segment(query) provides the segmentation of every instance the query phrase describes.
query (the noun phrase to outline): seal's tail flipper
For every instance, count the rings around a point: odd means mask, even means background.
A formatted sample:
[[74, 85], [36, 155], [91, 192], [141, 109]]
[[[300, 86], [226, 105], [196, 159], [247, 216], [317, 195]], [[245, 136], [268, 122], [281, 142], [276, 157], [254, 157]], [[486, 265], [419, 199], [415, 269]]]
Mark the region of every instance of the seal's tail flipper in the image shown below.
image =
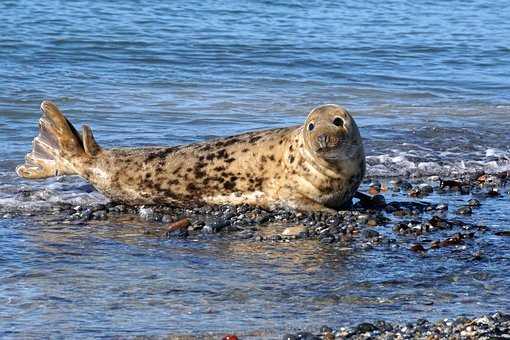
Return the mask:
[[42, 101], [41, 108], [43, 115], [39, 121], [39, 134], [33, 141], [33, 147], [31, 152], [25, 156], [25, 164], [18, 166], [16, 169], [17, 174], [21, 177], [32, 179], [44, 178], [61, 175], [70, 175], [77, 174], [73, 164], [81, 158], [93, 156], [101, 150], [95, 141], [89, 126], [83, 126], [83, 139], [80, 135], [69, 121], [68, 121], [55, 104], [49, 101]]

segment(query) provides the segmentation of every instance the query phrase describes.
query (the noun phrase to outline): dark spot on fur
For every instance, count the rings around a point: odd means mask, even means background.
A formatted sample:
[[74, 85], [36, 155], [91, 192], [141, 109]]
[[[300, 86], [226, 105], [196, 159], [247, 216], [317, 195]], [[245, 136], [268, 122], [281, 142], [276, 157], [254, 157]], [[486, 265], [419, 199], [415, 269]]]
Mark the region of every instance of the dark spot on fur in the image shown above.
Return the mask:
[[269, 155], [269, 159], [272, 161], [275, 161], [275, 159], [274, 155]]
[[261, 156], [261, 162], [266, 162], [267, 160], [265, 156], [263, 156], [265, 155]]
[[245, 148], [241, 150], [244, 154], [245, 153], [249, 151], [249, 149], [247, 148]]
[[239, 138], [235, 137], [231, 137], [233, 138], [230, 138], [225, 141], [224, 140], [223, 146], [228, 146], [236, 143], [239, 142]]
[[180, 182], [176, 179], [172, 179], [174, 180], [169, 180], [168, 183], [171, 187], [171, 185], [176, 185]]
[[147, 156], [145, 160], [145, 163], [147, 163], [155, 159], [164, 159], [166, 158], [168, 154], [172, 153], [177, 148], [173, 147], [171, 148], [167, 148], [152, 152], [150, 152]]
[[213, 169], [214, 170], [218, 172], [224, 171], [226, 168], [223, 166], [218, 166]]
[[254, 143], [261, 139], [263, 137], [259, 136], [254, 136], [249, 139], [249, 143], [253, 144]]
[[290, 155], [289, 158], [289, 162], [292, 164], [294, 162], [295, 158], [293, 155]]
[[228, 181], [223, 184], [224, 188], [228, 190], [232, 190], [235, 189], [236, 186], [234, 182]]
[[191, 172], [192, 170], [192, 168], [187, 168], [186, 170], [187, 172]]
[[192, 192], [196, 190], [197, 190], [197, 188], [194, 183], [190, 183], [186, 186], [186, 190]]
[[230, 163], [236, 160], [234, 159], [236, 158], [231, 158], [233, 157], [226, 159], [225, 162]]
[[218, 158], [228, 158], [229, 155], [228, 154], [225, 149], [221, 149], [217, 151], [216, 156]]
[[175, 174], [179, 173], [182, 167], [180, 166], [178, 166], [173, 172], [173, 174]]

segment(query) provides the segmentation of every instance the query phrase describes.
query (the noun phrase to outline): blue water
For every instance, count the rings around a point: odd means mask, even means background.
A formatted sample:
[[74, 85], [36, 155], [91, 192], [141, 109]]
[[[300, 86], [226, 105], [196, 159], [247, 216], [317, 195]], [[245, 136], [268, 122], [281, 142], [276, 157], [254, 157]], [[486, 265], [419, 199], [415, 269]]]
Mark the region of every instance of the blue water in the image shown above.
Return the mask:
[[[288, 328], [310, 327], [327, 322], [335, 324], [385, 316], [392, 319], [428, 315], [433, 318], [508, 308], [508, 264], [494, 253], [494, 261], [475, 265], [462, 259], [434, 257], [406, 264], [407, 255], [377, 251], [347, 256], [336, 249], [311, 242], [289, 246], [234, 244], [220, 240], [205, 242], [155, 240], [126, 230], [127, 226], [110, 223], [79, 228], [42, 222], [35, 217], [51, 216], [52, 204], [63, 201], [85, 204], [105, 201], [99, 194], [83, 192], [80, 180], [20, 181], [12, 171], [29, 149], [40, 114], [38, 107], [43, 98], [55, 100], [75, 124], [90, 123], [100, 143], [106, 147], [188, 143], [249, 130], [300, 123], [313, 106], [325, 103], [340, 103], [354, 113], [365, 141], [370, 175], [416, 177], [510, 170], [510, 28], [508, 3], [479, 1], [415, 2], [406, 1], [326, 2], [269, 1], [221, 2], [207, 0], [165, 3], [134, 1], [0, 1], [0, 205], [4, 217], [0, 221], [0, 302], [0, 335], [35, 336], [56, 332], [63, 336], [201, 334], [230, 330], [274, 335]], [[508, 197], [484, 207], [474, 219], [496, 227], [507, 227]], [[497, 246], [501, 255], [508, 251], [508, 243], [487, 238], [485, 252]], [[444, 278], [437, 286], [419, 286], [417, 282], [430, 281], [431, 277]], [[438, 301], [439, 307], [420, 303], [420, 299]], [[456, 272], [469, 273], [460, 280], [450, 278]], [[10, 213], [22, 209], [24, 217], [12, 218]], [[20, 191], [35, 192], [30, 198], [20, 198]], [[405, 283], [387, 285], [397, 275]], [[455, 203], [459, 197], [435, 198]], [[430, 276], [421, 272], [432, 267]]]

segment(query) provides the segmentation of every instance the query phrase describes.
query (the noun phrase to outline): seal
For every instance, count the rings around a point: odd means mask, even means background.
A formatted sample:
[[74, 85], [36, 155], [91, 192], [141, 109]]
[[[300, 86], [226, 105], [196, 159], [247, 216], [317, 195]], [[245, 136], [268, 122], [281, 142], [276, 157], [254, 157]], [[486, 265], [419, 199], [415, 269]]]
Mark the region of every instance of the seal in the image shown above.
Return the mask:
[[26, 156], [25, 163], [17, 167], [16, 171], [19, 176], [30, 179], [38, 179], [64, 175], [79, 175], [113, 201], [135, 205], [140, 204], [163, 204], [183, 206], [193, 203], [222, 204], [249, 204], [267, 208], [286, 207], [304, 211], [312, 211], [338, 209], [350, 203], [365, 173], [365, 159], [362, 141], [357, 125], [348, 111], [339, 106], [330, 104], [316, 107], [309, 113], [304, 125], [250, 132], [234, 136], [187, 145], [170, 147], [124, 148], [105, 149], [99, 146], [89, 126], [83, 126], [81, 136], [53, 102], [45, 101], [40, 105], [43, 114], [39, 122], [39, 135], [34, 139], [32, 151]]

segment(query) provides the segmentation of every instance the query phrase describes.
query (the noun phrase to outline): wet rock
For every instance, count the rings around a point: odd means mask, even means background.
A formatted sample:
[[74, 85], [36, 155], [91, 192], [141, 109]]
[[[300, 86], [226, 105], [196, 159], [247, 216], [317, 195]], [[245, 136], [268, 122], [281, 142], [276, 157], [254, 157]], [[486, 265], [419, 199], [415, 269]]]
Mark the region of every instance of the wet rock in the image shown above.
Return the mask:
[[377, 181], [375, 181], [369, 184], [369, 186], [368, 193], [371, 195], [376, 195], [380, 193], [381, 191], [381, 183]]
[[461, 215], [471, 215], [472, 213], [472, 208], [467, 206], [459, 208], [456, 212], [456, 214]]
[[220, 217], [218, 218], [212, 219], [206, 223], [204, 227], [203, 228], [203, 232], [206, 233], [217, 233], [227, 226], [231, 223], [230, 221]]
[[365, 223], [369, 226], [373, 227], [378, 225], [378, 224], [377, 220], [373, 219], [370, 219]]
[[102, 210], [100, 210], [92, 213], [91, 219], [98, 220], [103, 220], [107, 218], [107, 214], [106, 211]]
[[362, 224], [366, 224], [368, 222], [369, 216], [365, 214], [361, 214], [359, 215], [358, 215], [356, 219], [358, 223]]
[[365, 322], [360, 324], [356, 327], [356, 332], [359, 333], [364, 334], [362, 333], [372, 332], [378, 329], [374, 326], [374, 325], [370, 323]]
[[222, 340], [238, 340], [238, 337], [236, 335], [232, 334], [233, 335], [227, 335], [222, 338]]
[[473, 260], [477, 260], [478, 261], [483, 259], [484, 257], [483, 253], [480, 251], [478, 251], [472, 254], [472, 258]]
[[145, 207], [143, 206], [139, 208], [139, 216], [144, 219], [150, 221], [154, 220], [155, 218], [155, 214], [153, 208]]
[[187, 228], [191, 223], [189, 219], [188, 218], [184, 218], [170, 224], [167, 229], [166, 234], [169, 235], [174, 232], [178, 231], [187, 230]]
[[298, 236], [302, 236], [307, 233], [308, 228], [307, 227], [302, 225], [297, 225], [299, 226], [294, 226], [286, 228], [282, 233], [283, 236], [291, 237], [292, 236], [296, 237]]
[[496, 231], [494, 234], [497, 236], [501, 236], [510, 237], [510, 230], [505, 230], [503, 231]]
[[444, 211], [444, 210], [448, 210], [448, 205], [443, 203], [439, 204], [438, 203], [435, 207], [435, 210]]
[[416, 252], [426, 252], [426, 249], [420, 244], [413, 244], [412, 246], [411, 244], [410, 250]]
[[300, 332], [296, 334], [296, 338], [300, 340], [320, 340], [320, 338], [309, 332]]
[[402, 181], [400, 185], [400, 189], [406, 192], [411, 191], [413, 187], [410, 183], [406, 181]]
[[500, 196], [500, 194], [497, 188], [491, 188], [488, 192], [487, 190], [486, 196], [489, 197], [496, 197]]
[[367, 229], [363, 231], [363, 236], [368, 239], [372, 238], [376, 238], [380, 236], [380, 233], [374, 230], [370, 229]]
[[408, 195], [412, 197], [423, 197], [428, 195], [433, 192], [433, 187], [428, 184], [424, 183], [415, 187], [408, 191]]
[[328, 325], [324, 325], [320, 327], [320, 333], [329, 333], [333, 332], [333, 329], [327, 326]]
[[285, 334], [284, 336], [283, 334], [282, 340], [298, 340], [297, 336], [292, 334]]
[[478, 207], [481, 205], [480, 201], [476, 199], [471, 199], [467, 201], [467, 204], [468, 206], [473, 208]]

